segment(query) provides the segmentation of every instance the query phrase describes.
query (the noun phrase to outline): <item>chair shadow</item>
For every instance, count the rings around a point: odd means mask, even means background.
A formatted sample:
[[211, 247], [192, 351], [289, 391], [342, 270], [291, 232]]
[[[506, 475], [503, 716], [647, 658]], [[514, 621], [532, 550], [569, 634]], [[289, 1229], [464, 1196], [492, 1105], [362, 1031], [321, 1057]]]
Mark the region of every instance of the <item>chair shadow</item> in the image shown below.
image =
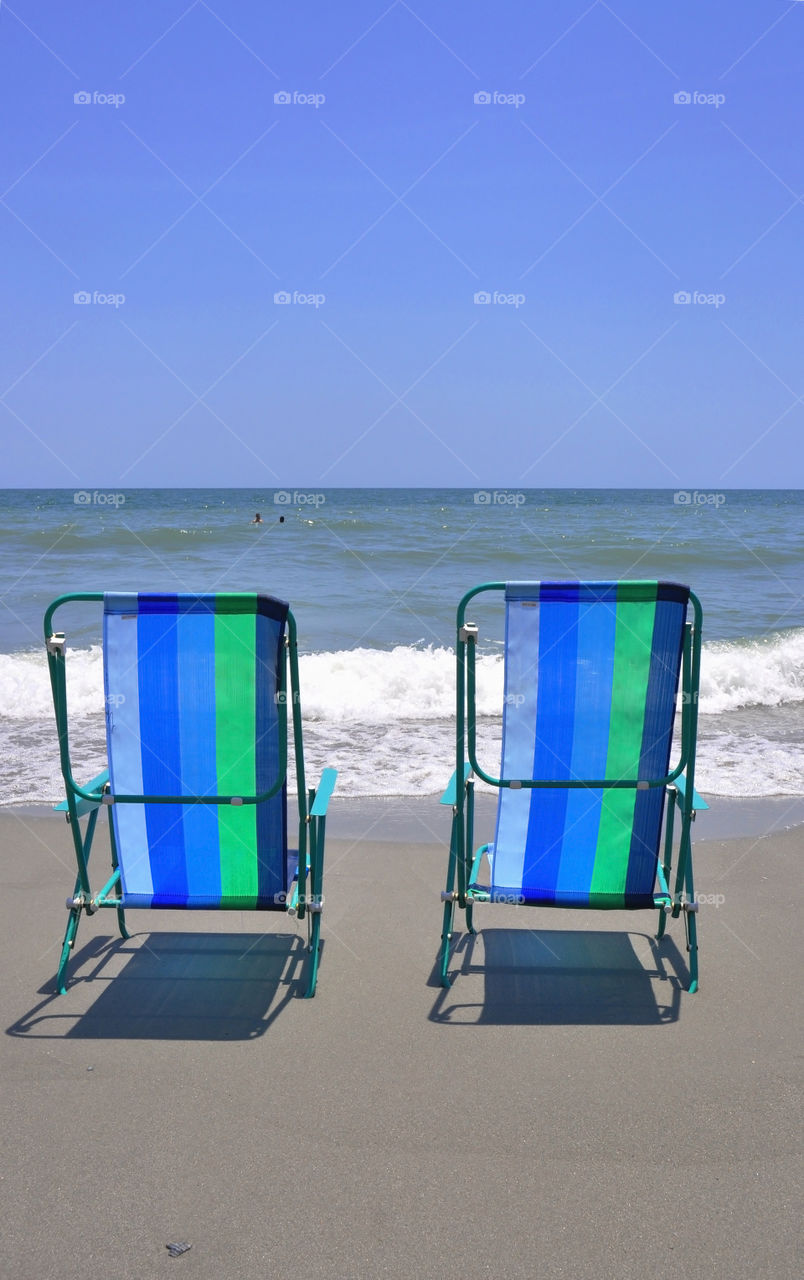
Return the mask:
[[[689, 984], [689, 974], [680, 952], [667, 934], [660, 942], [650, 935], [595, 931], [491, 928], [461, 935], [451, 958], [452, 988], [440, 987], [438, 960], [430, 982], [440, 988], [429, 1019], [444, 1025], [658, 1025], [678, 1021], [681, 991]], [[650, 948], [650, 967], [646, 967], [635, 951], [632, 936]], [[478, 976], [484, 980], [482, 1000], [462, 1000], [462, 986], [467, 997], [475, 994]]]
[[[304, 941], [296, 935], [159, 932], [133, 934], [129, 940], [96, 936], [72, 959], [66, 996], [56, 995], [52, 983], [39, 991], [47, 997], [7, 1028], [8, 1035], [42, 1038], [215, 1041], [251, 1040], [263, 1035], [291, 1001], [304, 995], [308, 953]], [[92, 992], [100, 985], [100, 993], [86, 1012], [76, 1014], [64, 1006], [72, 991]]]

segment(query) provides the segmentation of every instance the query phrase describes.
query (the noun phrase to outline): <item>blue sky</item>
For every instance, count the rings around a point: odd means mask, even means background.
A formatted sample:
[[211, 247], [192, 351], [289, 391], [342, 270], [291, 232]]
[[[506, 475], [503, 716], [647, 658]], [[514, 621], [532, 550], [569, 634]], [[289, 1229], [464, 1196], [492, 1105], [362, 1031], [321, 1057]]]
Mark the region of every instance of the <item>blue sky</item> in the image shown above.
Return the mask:
[[276, 4], [171, 0], [128, 6], [16, 2], [0, 7], [2, 318], [0, 385], [3, 481], [7, 485], [323, 485], [798, 486], [802, 484], [803, 115], [804, 0], [558, 1], [548, 6], [463, 0]]

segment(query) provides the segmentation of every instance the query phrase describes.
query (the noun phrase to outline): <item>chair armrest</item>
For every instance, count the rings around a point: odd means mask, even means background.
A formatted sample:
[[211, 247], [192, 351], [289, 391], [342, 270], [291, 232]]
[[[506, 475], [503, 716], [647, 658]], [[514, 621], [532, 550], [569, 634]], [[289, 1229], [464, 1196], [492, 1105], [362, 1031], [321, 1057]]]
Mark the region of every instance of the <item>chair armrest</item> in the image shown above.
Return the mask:
[[329, 800], [334, 789], [337, 777], [337, 771], [332, 768], [325, 768], [322, 772], [321, 778], [315, 796], [314, 802], [310, 812], [310, 817], [325, 817]]
[[[440, 803], [445, 805], [454, 806], [457, 804], [457, 788], [456, 786], [457, 772], [454, 772], [446, 789], [440, 799]], [[472, 769], [469, 764], [465, 764], [463, 781], [464, 786], [472, 773]]]
[[[109, 773], [107, 768], [89, 782], [83, 785], [82, 790], [101, 792], [109, 780]], [[87, 800], [82, 797], [77, 797], [75, 803], [77, 816], [82, 816], [96, 808], [101, 804], [100, 794], [96, 801]], [[68, 812], [68, 806], [67, 799], [52, 807], [55, 812]]]
[[[692, 796], [692, 807], [693, 811], [706, 810], [710, 807], [708, 804], [693, 787]], [[681, 799], [686, 796], [686, 780], [683, 775], [679, 775], [673, 783], [677, 790], [679, 798], [679, 804]]]

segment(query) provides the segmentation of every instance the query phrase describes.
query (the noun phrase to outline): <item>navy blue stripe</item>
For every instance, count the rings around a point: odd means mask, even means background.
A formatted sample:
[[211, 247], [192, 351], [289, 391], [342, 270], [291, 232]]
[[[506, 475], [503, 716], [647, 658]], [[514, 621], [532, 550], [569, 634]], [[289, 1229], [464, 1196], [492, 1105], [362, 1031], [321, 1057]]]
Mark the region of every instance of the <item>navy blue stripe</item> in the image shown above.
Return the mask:
[[673, 602], [686, 606], [688, 604], [690, 593], [690, 587], [671, 582], [659, 581], [657, 584], [657, 601]]
[[[651, 779], [665, 776], [669, 767], [674, 711], [683, 643], [683, 634], [687, 601], [670, 594], [656, 602], [639, 769], [639, 778]], [[641, 905], [645, 895], [652, 893], [658, 856], [665, 792], [664, 787], [636, 792], [634, 819], [625, 888], [625, 906], [629, 908]]]
[[[278, 618], [260, 609], [255, 618], [256, 687], [255, 746], [256, 787], [258, 792], [267, 790], [276, 783], [279, 767], [279, 728], [276, 695], [278, 690], [279, 664], [283, 659], [284, 617]], [[256, 808], [258, 895], [259, 901], [266, 901], [286, 892], [288, 885], [287, 860], [287, 808], [285, 783], [279, 793]], [[292, 707], [287, 705], [288, 719], [292, 714]]]
[[258, 594], [256, 608], [258, 614], [274, 620], [284, 626], [289, 609], [288, 603], [268, 595]]

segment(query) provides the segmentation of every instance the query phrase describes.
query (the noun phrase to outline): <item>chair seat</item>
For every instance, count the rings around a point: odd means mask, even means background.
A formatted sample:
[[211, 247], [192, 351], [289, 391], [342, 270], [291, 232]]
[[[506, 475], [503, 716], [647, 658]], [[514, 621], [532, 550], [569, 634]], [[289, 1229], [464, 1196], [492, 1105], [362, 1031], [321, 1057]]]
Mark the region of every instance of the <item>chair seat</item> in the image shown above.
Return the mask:
[[499, 903], [532, 906], [586, 909], [607, 909], [612, 910], [656, 908], [670, 905], [669, 895], [661, 892], [626, 896], [615, 893], [595, 893], [567, 890], [551, 892], [530, 888], [525, 893], [521, 887], [484, 886], [473, 882], [468, 889], [478, 891], [492, 903]]
[[171, 909], [178, 910], [270, 910], [285, 911], [297, 877], [298, 863], [298, 852], [288, 850], [288, 881], [286, 892], [274, 896], [230, 895], [225, 896], [205, 894], [186, 895], [166, 893], [152, 895], [122, 892], [121, 903], [123, 908]]

